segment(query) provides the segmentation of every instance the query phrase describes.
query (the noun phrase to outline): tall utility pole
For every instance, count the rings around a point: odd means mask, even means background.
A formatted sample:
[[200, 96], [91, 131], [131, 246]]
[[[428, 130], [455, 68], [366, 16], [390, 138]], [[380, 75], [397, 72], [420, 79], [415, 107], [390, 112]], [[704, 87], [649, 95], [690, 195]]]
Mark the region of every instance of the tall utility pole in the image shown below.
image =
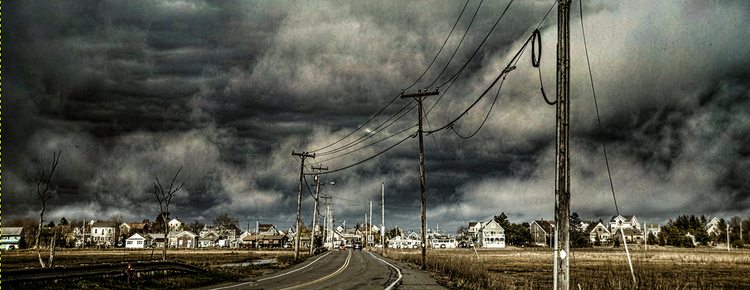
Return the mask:
[[556, 237], [554, 270], [555, 270], [554, 282], [556, 290], [569, 290], [569, 266], [570, 246], [569, 240], [570, 198], [570, 178], [569, 149], [570, 131], [569, 125], [570, 115], [570, 105], [569, 100], [570, 88], [569, 84], [570, 76], [569, 21], [571, 0], [559, 0], [558, 5], [558, 34], [557, 57], [557, 114], [556, 118], [557, 136], [556, 165], [556, 180], [555, 187], [556, 198], [555, 211]]
[[297, 214], [295, 234], [295, 249], [294, 258], [296, 261], [299, 257], [300, 235], [300, 219], [301, 201], [301, 197], [302, 187], [304, 175], [304, 166], [305, 158], [310, 157], [314, 158], [315, 154], [310, 155], [306, 152], [300, 153], [295, 153], [293, 150], [292, 155], [295, 156], [300, 156], [301, 160], [300, 175], [300, 182], [298, 195]]
[[372, 201], [370, 201], [370, 211], [369, 218], [368, 231], [367, 244], [369, 247], [370, 242], [369, 237], [372, 233]]
[[381, 199], [382, 211], [381, 218], [382, 216], [381, 228], [380, 243], [385, 254], [386, 252], [387, 254], [387, 248], [385, 244], [384, 243], [385, 227], [384, 208], [384, 181], [381, 185]]
[[438, 95], [439, 93], [437, 87], [434, 92], [427, 92], [426, 87], [424, 93], [420, 90], [415, 94], [404, 95], [402, 90], [401, 98], [414, 98], [418, 104], [418, 112], [419, 116], [418, 120], [419, 149], [420, 151], [420, 168], [421, 190], [421, 217], [422, 239], [421, 254], [422, 252], [422, 262], [421, 269], [426, 271], [426, 186], [425, 173], [424, 160], [423, 137], [423, 124], [422, 120], [423, 116], [423, 109], [422, 102], [424, 97], [431, 95]]
[[730, 238], [730, 230], [728, 222], [727, 224], [727, 231], [726, 229], [727, 235], [727, 246], [728, 252], [731, 251]]
[[310, 251], [310, 255], [314, 255], [315, 250], [317, 242], [316, 238], [317, 218], [319, 214], [319, 189], [321, 185], [320, 180], [320, 172], [324, 170], [328, 170], [328, 168], [318, 167], [312, 167], [313, 170], [318, 170], [318, 174], [316, 174], [316, 189], [315, 204], [313, 216], [312, 233], [312, 237]]
[[332, 198], [329, 196], [322, 196], [323, 199], [325, 199], [325, 215], [324, 224], [324, 236], [323, 241], [324, 239], [324, 244], [329, 242], [330, 237], [330, 233], [329, 228], [332, 227], [331, 221], [329, 219], [330, 212], [328, 200], [328, 199]]

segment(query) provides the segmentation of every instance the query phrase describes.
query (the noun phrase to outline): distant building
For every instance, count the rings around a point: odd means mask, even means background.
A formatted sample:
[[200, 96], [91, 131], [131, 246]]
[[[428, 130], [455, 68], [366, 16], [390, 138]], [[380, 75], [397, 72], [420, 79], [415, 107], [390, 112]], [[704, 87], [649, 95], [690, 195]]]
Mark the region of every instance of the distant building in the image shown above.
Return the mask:
[[24, 231], [23, 227], [2, 227], [0, 230], [0, 249], [4, 250], [15, 249], [19, 249], [23, 242], [23, 237]]
[[612, 217], [609, 222], [609, 231], [613, 234], [621, 228], [626, 229], [632, 228], [633, 229], [638, 229], [640, 232], [641, 226], [637, 219], [634, 215], [618, 215]]
[[552, 237], [553, 239], [554, 221], [540, 220], [535, 220], [530, 223], [529, 231], [530, 231], [532, 242], [533, 243], [540, 246], [546, 246], [551, 247], [552, 243], [553, 245]]
[[110, 246], [114, 245], [115, 240], [115, 236], [117, 224], [113, 222], [94, 222], [91, 226], [91, 231], [92, 243], [97, 246]]

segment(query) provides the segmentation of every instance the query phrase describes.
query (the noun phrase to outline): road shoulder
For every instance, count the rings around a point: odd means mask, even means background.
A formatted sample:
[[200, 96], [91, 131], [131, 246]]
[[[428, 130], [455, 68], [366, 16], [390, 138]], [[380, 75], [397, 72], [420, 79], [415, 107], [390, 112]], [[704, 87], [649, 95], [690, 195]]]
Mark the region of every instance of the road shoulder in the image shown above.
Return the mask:
[[408, 263], [386, 258], [376, 252], [371, 252], [377, 257], [400, 269], [403, 277], [399, 284], [394, 288], [399, 289], [404, 289], [409, 290], [426, 289], [430, 290], [435, 289], [448, 289], [438, 283], [436, 279], [432, 276], [430, 272], [420, 270], [418, 266]]

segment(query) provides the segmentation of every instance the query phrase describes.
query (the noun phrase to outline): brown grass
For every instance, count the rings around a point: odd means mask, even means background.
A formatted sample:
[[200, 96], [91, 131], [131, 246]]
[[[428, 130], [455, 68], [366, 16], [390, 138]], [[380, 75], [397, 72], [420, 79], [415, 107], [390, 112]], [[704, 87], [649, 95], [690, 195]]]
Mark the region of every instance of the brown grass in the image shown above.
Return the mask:
[[[746, 251], [725, 252], [707, 249], [678, 249], [636, 250], [630, 251], [637, 282], [633, 283], [624, 249], [575, 249], [570, 261], [571, 276], [570, 283], [571, 289], [602, 289], [675, 289], [750, 289], [750, 252]], [[480, 259], [476, 258], [473, 250], [433, 250], [428, 252], [427, 268], [436, 274], [448, 286], [455, 289], [551, 289], [553, 282], [553, 252], [549, 249], [527, 249], [510, 248], [498, 250], [478, 249]], [[414, 250], [409, 251], [391, 250], [388, 257], [417, 264], [421, 261], [419, 252]]]

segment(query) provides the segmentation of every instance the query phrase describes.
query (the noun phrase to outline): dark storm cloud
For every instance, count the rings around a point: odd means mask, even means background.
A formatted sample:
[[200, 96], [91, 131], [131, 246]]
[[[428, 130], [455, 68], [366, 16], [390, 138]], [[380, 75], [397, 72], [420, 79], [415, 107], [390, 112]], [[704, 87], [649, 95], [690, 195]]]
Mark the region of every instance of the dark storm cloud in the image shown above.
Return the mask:
[[[32, 194], [36, 178], [55, 150], [64, 150], [56, 178], [57, 192], [49, 207], [49, 219], [104, 219], [115, 213], [136, 221], [157, 216], [151, 195], [155, 176], [165, 183], [183, 165], [179, 180], [187, 182], [170, 211], [184, 220], [208, 222], [223, 211], [244, 221], [258, 217], [289, 228], [296, 203], [299, 164], [289, 153], [320, 148], [342, 138], [370, 118], [420, 76], [442, 44], [464, 3], [455, 1], [93, 1], [84, 5], [78, 1], [26, 1], [6, 6], [6, 205], [9, 218], [31, 216], [39, 208]], [[661, 222], [678, 214], [747, 215], [750, 203], [748, 177], [748, 53], [742, 46], [748, 42], [746, 4], [741, 1], [717, 4], [689, 1], [621, 5], [602, 2], [585, 4], [586, 28], [601, 117], [621, 213]], [[486, 123], [475, 137], [464, 141], [448, 130], [425, 137], [429, 225], [454, 230], [461, 222], [456, 198], [467, 221], [486, 219], [505, 211], [514, 222], [552, 217], [554, 167], [555, 111], [541, 99], [537, 72], [530, 67], [528, 49], [507, 79]], [[337, 182], [323, 190], [334, 197], [337, 221], [361, 222], [370, 200], [379, 201], [381, 181], [386, 183], [387, 224], [417, 229], [419, 205], [418, 151], [416, 138], [371, 161], [326, 177]], [[496, 78], [554, 1], [525, 1], [514, 4], [447, 94], [426, 100], [428, 129], [441, 127], [458, 115]], [[578, 21], [572, 21], [573, 170], [573, 210], [590, 219], [606, 218], [614, 212], [588, 80]], [[319, 152], [306, 163], [336, 169], [370, 157], [416, 132], [411, 129], [375, 145], [329, 161], [341, 154], [324, 154], [368, 133], [409, 103], [401, 98], [352, 137]], [[437, 84], [444, 82], [467, 61], [508, 3], [483, 3], [467, 37]], [[556, 11], [542, 24], [543, 48], [542, 71], [547, 96], [554, 96], [555, 73]], [[429, 85], [449, 59], [479, 3], [472, 1], [434, 66], [410, 92]], [[472, 133], [481, 125], [497, 91], [493, 91], [453, 127], [464, 136]], [[369, 144], [416, 124], [416, 109], [361, 145]], [[311, 221], [311, 200], [305, 192], [303, 219]]]

